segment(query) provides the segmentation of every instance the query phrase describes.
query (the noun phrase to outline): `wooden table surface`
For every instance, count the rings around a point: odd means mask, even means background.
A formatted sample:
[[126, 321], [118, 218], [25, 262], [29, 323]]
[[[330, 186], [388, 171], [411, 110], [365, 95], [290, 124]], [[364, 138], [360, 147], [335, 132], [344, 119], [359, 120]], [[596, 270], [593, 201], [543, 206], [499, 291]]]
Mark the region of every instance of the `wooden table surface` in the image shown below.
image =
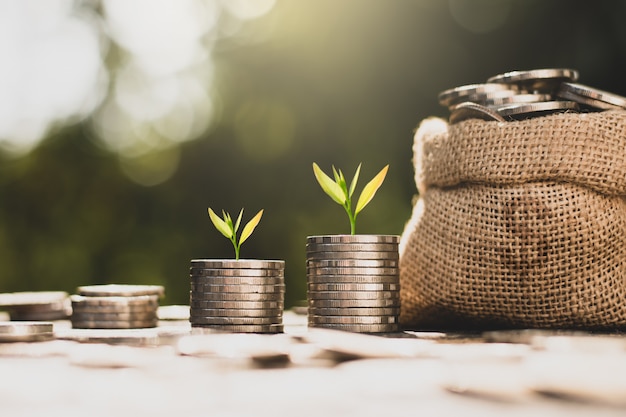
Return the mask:
[[256, 416], [482, 416], [584, 416], [626, 415], [626, 337], [618, 335], [593, 335], [582, 333], [527, 331], [462, 334], [411, 332], [385, 337], [306, 328], [306, 316], [285, 312], [285, 335], [214, 334], [192, 335], [187, 321], [161, 322], [158, 328], [135, 330], [125, 342], [87, 343], [89, 334], [70, 327], [68, 322], [55, 322], [55, 341], [0, 344], [0, 416]]

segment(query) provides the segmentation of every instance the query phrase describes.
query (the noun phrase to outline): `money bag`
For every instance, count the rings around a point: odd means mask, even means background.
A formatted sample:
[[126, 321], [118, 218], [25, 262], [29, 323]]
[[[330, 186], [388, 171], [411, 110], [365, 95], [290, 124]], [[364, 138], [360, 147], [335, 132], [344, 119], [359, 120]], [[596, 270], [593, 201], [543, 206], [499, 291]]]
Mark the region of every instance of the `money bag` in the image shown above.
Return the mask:
[[406, 329], [465, 329], [526, 328], [607, 330], [626, 329], [626, 110], [611, 110], [597, 113], [563, 113], [510, 122], [471, 120], [451, 125], [438, 117], [423, 120], [415, 132], [413, 151], [416, 184], [418, 192], [411, 217], [404, 229], [400, 242], [401, 324]]

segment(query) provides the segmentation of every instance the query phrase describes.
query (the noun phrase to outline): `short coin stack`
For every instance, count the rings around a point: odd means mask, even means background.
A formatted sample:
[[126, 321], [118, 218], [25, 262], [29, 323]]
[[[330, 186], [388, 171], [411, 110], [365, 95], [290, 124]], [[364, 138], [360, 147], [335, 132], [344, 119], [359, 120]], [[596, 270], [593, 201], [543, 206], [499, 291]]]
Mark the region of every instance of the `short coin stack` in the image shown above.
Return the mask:
[[469, 119], [477, 119], [497, 121], [517, 120], [540, 116], [557, 112], [598, 111], [617, 109], [626, 109], [626, 98], [581, 84], [576, 83], [579, 77], [578, 71], [571, 69], [556, 69], [539, 69], [524, 71], [513, 71], [489, 77], [485, 83], [466, 85], [446, 90], [439, 94], [439, 103], [451, 110], [449, 122], [453, 124]]
[[284, 280], [284, 261], [276, 260], [225, 260], [200, 259], [191, 261], [190, 276], [191, 287], [190, 294], [190, 324], [199, 330], [203, 328], [225, 332], [248, 333], [282, 333], [285, 285]]
[[72, 313], [71, 320], [73, 328], [92, 329], [132, 329], [156, 327], [158, 323], [157, 312], [159, 304], [159, 298], [164, 295], [164, 287], [156, 285], [139, 285], [109, 284], [109, 285], [78, 286], [78, 294], [70, 296], [72, 307]]
[[69, 296], [66, 292], [60, 291], [41, 291], [37, 292], [20, 292], [0, 294], [0, 310], [5, 309], [9, 314], [12, 321], [46, 321], [61, 320], [69, 318], [71, 311]]
[[387, 333], [399, 331], [398, 319], [400, 306], [399, 261], [398, 249], [399, 237], [390, 235], [331, 235], [327, 236], [311, 236], [307, 238], [306, 252], [308, 295], [308, 327], [319, 327], [364, 333]]

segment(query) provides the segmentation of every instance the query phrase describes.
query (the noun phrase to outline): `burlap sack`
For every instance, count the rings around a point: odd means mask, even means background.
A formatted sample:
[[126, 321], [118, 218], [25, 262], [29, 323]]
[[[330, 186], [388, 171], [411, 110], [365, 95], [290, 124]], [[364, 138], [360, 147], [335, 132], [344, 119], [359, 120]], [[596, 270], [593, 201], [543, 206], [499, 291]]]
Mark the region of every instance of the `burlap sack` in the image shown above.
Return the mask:
[[554, 328], [604, 329], [626, 329], [626, 142], [626, 110], [596, 113], [554, 115], [504, 123], [470, 120], [449, 126], [441, 119], [428, 119], [422, 122], [415, 135], [414, 152], [415, 176], [419, 197], [403, 233], [400, 246], [401, 290], [401, 323], [405, 328], [428, 329]]

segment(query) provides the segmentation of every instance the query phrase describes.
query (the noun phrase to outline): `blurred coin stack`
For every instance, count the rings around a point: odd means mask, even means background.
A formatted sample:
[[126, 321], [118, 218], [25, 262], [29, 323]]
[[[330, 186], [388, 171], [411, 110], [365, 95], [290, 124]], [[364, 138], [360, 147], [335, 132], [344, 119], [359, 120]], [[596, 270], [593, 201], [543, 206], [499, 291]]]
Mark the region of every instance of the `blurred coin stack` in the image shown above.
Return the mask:
[[159, 298], [164, 295], [164, 287], [156, 285], [139, 285], [109, 284], [105, 285], [82, 286], [77, 288], [78, 294], [70, 296], [72, 308], [71, 322], [73, 328], [92, 329], [131, 329], [156, 327], [158, 323], [157, 312], [159, 305]]
[[308, 309], [308, 327], [319, 327], [364, 333], [387, 333], [399, 331], [398, 319], [400, 307], [399, 260], [398, 248], [399, 236], [385, 235], [328, 235], [328, 236], [307, 236], [306, 252]]
[[12, 321], [51, 321], [68, 319], [71, 313], [71, 308], [69, 296], [66, 292], [60, 291], [42, 291], [38, 292], [21, 292], [0, 294], [0, 310], [7, 310]]
[[249, 333], [282, 333], [285, 285], [284, 280], [284, 260], [213, 260], [191, 260], [190, 277], [191, 286], [190, 295], [190, 324], [198, 330], [208, 329], [226, 332]]
[[439, 103], [450, 110], [449, 122], [453, 124], [470, 119], [478, 119], [502, 122], [530, 118], [558, 112], [599, 111], [626, 108], [626, 98], [575, 82], [580, 78], [578, 71], [571, 69], [556, 69], [539, 69], [524, 71], [513, 71], [496, 75], [487, 79], [485, 83], [464, 85], [443, 91], [438, 95]]

